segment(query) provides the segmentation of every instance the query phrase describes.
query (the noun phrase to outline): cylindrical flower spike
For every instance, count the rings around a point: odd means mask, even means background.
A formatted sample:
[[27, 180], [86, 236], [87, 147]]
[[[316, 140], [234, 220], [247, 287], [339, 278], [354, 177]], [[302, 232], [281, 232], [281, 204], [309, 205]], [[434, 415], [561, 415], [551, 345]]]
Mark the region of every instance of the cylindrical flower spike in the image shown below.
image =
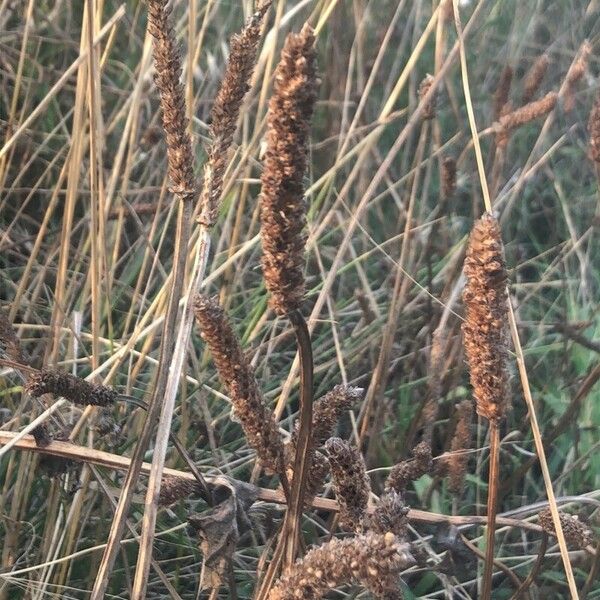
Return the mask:
[[194, 309], [203, 337], [210, 350], [221, 380], [229, 393], [234, 413], [241, 425], [249, 443], [268, 467], [281, 474], [283, 467], [283, 443], [272, 412], [264, 403], [254, 372], [243, 352], [238, 338], [234, 332], [223, 310], [215, 299], [200, 295], [195, 298]]
[[465, 351], [478, 414], [490, 420], [498, 421], [505, 416], [509, 399], [508, 390], [507, 351], [508, 313], [506, 287], [507, 281], [503, 246], [499, 226], [495, 218], [491, 214], [487, 213], [475, 223], [470, 237], [464, 265], [466, 281], [463, 297], [465, 308], [465, 318], [463, 329]]
[[282, 53], [281, 60], [276, 70], [274, 92], [269, 104], [266, 154], [262, 178], [261, 211], [262, 266], [266, 286], [271, 295], [269, 304], [281, 316], [299, 308], [304, 295], [304, 257], [306, 213], [303, 180], [308, 160], [308, 143], [311, 118], [316, 98], [316, 80], [314, 34], [310, 27], [305, 26], [299, 34], [288, 34]]

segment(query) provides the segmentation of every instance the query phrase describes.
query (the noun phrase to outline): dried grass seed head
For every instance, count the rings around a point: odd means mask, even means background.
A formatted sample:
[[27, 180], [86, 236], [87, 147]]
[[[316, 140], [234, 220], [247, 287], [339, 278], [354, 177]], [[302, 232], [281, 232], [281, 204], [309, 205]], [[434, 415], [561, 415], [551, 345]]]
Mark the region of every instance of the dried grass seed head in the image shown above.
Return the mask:
[[508, 103], [513, 76], [513, 68], [506, 64], [501, 73], [494, 95], [494, 118], [498, 120], [504, 108]]
[[193, 157], [191, 141], [188, 131], [188, 119], [186, 113], [185, 95], [181, 79], [182, 72], [180, 51], [178, 47], [174, 30], [170, 18], [171, 8], [166, 0], [146, 0], [148, 11], [148, 30], [153, 38], [153, 52], [155, 72], [155, 83], [160, 95], [163, 127], [166, 137], [168, 168], [172, 192], [181, 198], [192, 198], [196, 191], [196, 183], [193, 170]]
[[[336, 386], [315, 402], [313, 409], [312, 438], [313, 444], [316, 448], [326, 442], [333, 434], [341, 416], [361, 399], [364, 391], [362, 388], [340, 384]], [[295, 441], [298, 431], [298, 425], [297, 422], [291, 439]]]
[[505, 146], [508, 140], [510, 132], [514, 129], [531, 122], [536, 119], [546, 115], [553, 110], [557, 103], [558, 95], [556, 92], [550, 92], [542, 98], [529, 103], [515, 110], [502, 113], [496, 125], [496, 138], [498, 146]]
[[[436, 92], [433, 92], [432, 96], [425, 104], [421, 116], [422, 120], [427, 120], [434, 119], [436, 115], [436, 105], [437, 103]], [[431, 88], [434, 80], [434, 78], [431, 74], [427, 74], [420, 84], [418, 91], [419, 100], [421, 103]]]
[[412, 451], [413, 458], [408, 460], [402, 461], [392, 468], [386, 481], [386, 490], [393, 490], [401, 494], [405, 492], [410, 482], [414, 481], [432, 470], [433, 466], [433, 462], [430, 445], [425, 441], [421, 441]]
[[272, 1], [268, 0], [262, 4], [248, 20], [240, 33], [232, 36], [230, 40], [230, 52], [223, 78], [212, 108], [210, 131], [211, 143], [205, 168], [201, 202], [201, 213], [198, 220], [207, 226], [213, 225], [216, 220], [223, 188], [223, 179], [229, 160], [229, 154], [243, 102], [249, 89], [256, 62], [257, 52], [264, 17]]
[[463, 325], [464, 346], [478, 415], [488, 419], [498, 421], [504, 417], [508, 409], [509, 381], [507, 368], [508, 332], [508, 315], [506, 289], [507, 279], [503, 246], [498, 222], [491, 214], [487, 213], [475, 223], [469, 239], [464, 266], [466, 282], [463, 294], [463, 300], [465, 307], [465, 319]]
[[540, 87], [549, 65], [550, 61], [548, 54], [544, 53], [537, 58], [527, 73], [524, 80], [523, 89], [522, 104], [528, 104], [533, 99]]
[[592, 48], [589, 42], [586, 39], [581, 46], [565, 77], [565, 81], [561, 89], [562, 94], [563, 108], [566, 113], [571, 112], [575, 106], [575, 91], [578, 83], [583, 77], [586, 72]]
[[370, 481], [366, 471], [364, 459], [361, 453], [357, 448], [338, 438], [330, 438], [325, 445], [329, 460], [334, 490], [340, 507], [340, 522], [343, 527], [350, 530], [358, 531], [361, 526], [361, 522], [367, 508], [370, 492]]
[[[594, 537], [592, 529], [576, 515], [572, 515], [559, 510], [559, 516], [561, 525], [565, 539], [568, 545], [578, 549], [583, 549], [594, 542]], [[556, 532], [550, 509], [548, 508], [541, 511], [538, 516], [539, 524], [544, 530], [548, 534], [556, 537]]]
[[286, 39], [275, 75], [274, 91], [269, 106], [267, 121], [267, 146], [262, 177], [261, 212], [262, 268], [266, 286], [270, 294], [270, 305], [280, 316], [300, 307], [304, 294], [304, 259], [306, 212], [303, 179], [307, 167], [310, 124], [316, 98], [316, 75], [314, 41], [314, 34], [311, 28], [305, 25], [300, 34], [290, 34]]
[[588, 123], [589, 147], [589, 155], [592, 160], [597, 163], [600, 163], [600, 93], [598, 93], [595, 100], [591, 111], [590, 112]]
[[194, 494], [199, 494], [200, 487], [197, 481], [181, 477], [173, 476], [166, 476], [162, 479], [158, 502], [159, 506], [169, 506], [179, 501], [184, 500]]
[[242, 350], [239, 340], [225, 314], [216, 299], [198, 294], [194, 303], [194, 310], [202, 335], [210, 350], [222, 383], [229, 393], [234, 413], [241, 425], [250, 446], [254, 448], [267, 467], [280, 473], [283, 468], [283, 443], [273, 413], [265, 404], [252, 368]]
[[69, 373], [51, 370], [43, 370], [31, 375], [24, 387], [24, 391], [34, 397], [39, 397], [48, 393], [63, 397], [75, 404], [82, 405], [107, 406], [116, 402], [118, 395], [116, 391], [108, 386], [93, 384]]
[[455, 195], [456, 188], [456, 180], [457, 168], [455, 159], [451, 157], [445, 157], [442, 163], [442, 197], [445, 201]]
[[389, 490], [383, 494], [377, 503], [367, 514], [363, 520], [363, 530], [383, 534], [390, 532], [402, 540], [406, 535], [406, 530], [408, 522], [407, 516], [409, 511], [408, 507], [404, 503], [402, 496], [393, 490]]
[[399, 600], [403, 597], [399, 587], [399, 572], [415, 564], [408, 545], [400, 542], [391, 532], [384, 534], [369, 533], [345, 539], [334, 538], [323, 544], [310, 550], [302, 560], [297, 561], [289, 571], [275, 583], [268, 596], [268, 600], [316, 600], [324, 597], [327, 591], [343, 585], [357, 583], [369, 590], [375, 597], [388, 600]]
[[473, 414], [473, 404], [471, 400], [464, 400], [456, 406], [457, 415], [456, 426], [450, 448], [450, 454], [448, 458], [446, 467], [449, 480], [448, 490], [455, 496], [460, 496], [463, 490], [469, 455], [463, 451], [469, 448], [471, 441], [471, 425]]

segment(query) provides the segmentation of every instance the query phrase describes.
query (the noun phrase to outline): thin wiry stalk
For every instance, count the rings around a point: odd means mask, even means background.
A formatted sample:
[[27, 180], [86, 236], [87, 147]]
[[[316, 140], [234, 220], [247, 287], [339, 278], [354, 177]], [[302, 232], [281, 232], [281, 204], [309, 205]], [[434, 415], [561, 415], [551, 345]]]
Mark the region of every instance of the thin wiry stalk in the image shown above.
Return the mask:
[[[160, 93], [163, 126], [166, 136], [169, 177], [173, 192], [179, 201], [173, 265], [172, 286], [169, 294], [161, 344], [158, 372], [148, 412], [125, 479], [103, 556], [99, 566], [90, 600], [101, 600], [106, 590], [122, 537], [133, 492], [141, 469], [142, 461], [160, 413], [164, 395], [169, 382], [169, 369], [175, 345], [175, 323], [184, 280], [188, 241], [190, 236], [194, 199], [197, 193], [193, 167], [193, 158], [186, 114], [184, 90], [181, 81], [181, 67], [179, 51], [176, 45], [174, 32], [169, 21], [170, 11], [165, 0], [149, 0], [148, 5], [148, 32], [152, 35], [156, 85]], [[164, 462], [164, 453], [168, 434], [164, 435], [164, 427], [159, 441], [163, 449], [155, 452], [154, 469], [149, 487], [132, 598], [144, 598], [151, 556], [160, 478], [156, 478], [156, 472], [161, 473]]]

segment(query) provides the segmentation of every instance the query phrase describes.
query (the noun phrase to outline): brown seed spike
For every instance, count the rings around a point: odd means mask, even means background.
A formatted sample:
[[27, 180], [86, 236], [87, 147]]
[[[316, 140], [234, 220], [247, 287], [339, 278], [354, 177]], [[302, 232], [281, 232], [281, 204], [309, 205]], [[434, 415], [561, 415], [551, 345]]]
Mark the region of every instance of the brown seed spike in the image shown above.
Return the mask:
[[155, 71], [155, 82], [160, 94], [163, 127], [165, 131], [168, 160], [168, 170], [173, 193], [183, 200], [195, 195], [196, 185], [193, 169], [193, 157], [186, 113], [184, 90], [180, 80], [182, 71], [180, 54], [175, 35], [170, 19], [171, 9], [166, 0], [147, 0], [148, 12], [148, 30], [153, 38], [153, 51]]
[[579, 50], [565, 77], [565, 81], [561, 89], [563, 100], [563, 107], [565, 112], [571, 112], [575, 106], [575, 92], [577, 84], [583, 77], [587, 68], [592, 48], [589, 42], [585, 39]]
[[330, 438], [325, 445], [328, 454], [334, 489], [340, 508], [340, 523], [345, 529], [359, 531], [362, 519], [366, 510], [370, 493], [370, 481], [367, 474], [363, 456], [359, 450], [339, 438]]
[[[576, 516], [560, 511], [559, 512], [560, 521], [566, 542], [571, 546], [578, 549], [583, 549], [594, 542], [594, 538], [592, 530]], [[548, 508], [541, 511], [538, 516], [540, 526], [550, 535], [555, 536], [556, 534], [553, 520], [550, 509]]]
[[[429, 120], [435, 118], [436, 114], [436, 96], [434, 91], [433, 96], [425, 105], [421, 116], [423, 120]], [[427, 74], [420, 84], [418, 92], [419, 97], [419, 101], [422, 101], [429, 91], [433, 83], [434, 79], [431, 74]]]
[[266, 141], [267, 147], [262, 178], [261, 213], [262, 266], [266, 286], [271, 295], [270, 305], [279, 315], [284, 315], [299, 307], [304, 295], [304, 258], [306, 211], [303, 182], [308, 160], [308, 142], [310, 130], [310, 122], [316, 98], [316, 80], [314, 34], [310, 27], [305, 26], [299, 35], [291, 34], [287, 37], [275, 75], [274, 92], [269, 104]]
[[600, 92], [596, 98], [589, 116], [588, 124], [589, 144], [589, 155], [592, 160], [597, 163], [600, 163]]
[[456, 190], [456, 178], [457, 168], [455, 159], [451, 157], [445, 157], [442, 163], [442, 198], [446, 200], [452, 197]]
[[513, 70], [510, 66], [506, 65], [502, 71], [498, 82], [494, 96], [494, 118], [497, 120], [502, 113], [503, 109], [508, 102], [513, 75]]
[[317, 600], [323, 598], [328, 591], [342, 585], [357, 582], [368, 590], [377, 598], [389, 600], [401, 600], [402, 596], [399, 586], [399, 572], [415, 564], [408, 544], [402, 543], [391, 533], [382, 534], [369, 533], [345, 539], [334, 538], [327, 542], [310, 550], [302, 560], [296, 562], [290, 570], [275, 583], [268, 596], [268, 600]]
[[550, 62], [548, 54], [544, 53], [537, 58], [526, 75], [524, 81], [522, 103], [527, 104], [531, 101], [537, 92], [547, 71]]
[[501, 131], [508, 131], [526, 124], [549, 113], [555, 107], [558, 97], [557, 92], [549, 92], [546, 96], [536, 101], [531, 102], [515, 110], [502, 115], [499, 119], [499, 123]]
[[109, 387], [102, 385], [95, 385], [85, 380], [68, 373], [57, 371], [46, 370], [31, 375], [24, 387], [24, 391], [34, 397], [39, 397], [48, 393], [61, 396], [76, 404], [83, 405], [106, 406], [116, 402], [118, 395], [116, 391]]
[[222, 383], [228, 390], [231, 400], [234, 414], [239, 420], [248, 441], [268, 468], [281, 474], [283, 466], [283, 443], [272, 412], [264, 403], [254, 372], [243, 352], [240, 343], [223, 310], [215, 299], [199, 295], [195, 298], [194, 309], [203, 337], [210, 350]]
[[162, 479], [158, 502], [159, 506], [169, 506], [194, 494], [198, 494], [200, 490], [198, 482], [181, 477], [171, 476], [166, 476]]
[[469, 241], [464, 266], [466, 281], [463, 297], [465, 308], [465, 318], [463, 329], [465, 351], [478, 414], [490, 420], [498, 421], [504, 417], [507, 410], [508, 397], [507, 346], [507, 325], [508, 321], [506, 287], [507, 281], [503, 246], [498, 223], [492, 215], [487, 213], [475, 223]]
[[455, 496], [460, 496], [463, 490], [465, 477], [469, 455], [463, 451], [469, 447], [471, 440], [471, 424], [473, 413], [473, 404], [471, 400], [463, 400], [456, 408], [458, 415], [457, 422], [450, 448], [451, 453], [447, 461], [447, 469], [449, 480], [448, 490]]
[[392, 490], [401, 494], [405, 492], [409, 483], [419, 478], [423, 475], [430, 472], [433, 467], [433, 463], [430, 445], [426, 442], [422, 440], [412, 451], [413, 459], [406, 460], [399, 463], [393, 467], [388, 476], [386, 483], [386, 490]]
[[264, 16], [271, 4], [270, 0], [260, 6], [256, 12], [251, 16], [240, 33], [233, 35], [230, 41], [230, 53], [223, 79], [212, 108], [210, 132], [211, 144], [205, 169], [201, 203], [201, 213], [198, 220], [207, 226], [213, 225], [216, 219], [223, 188], [223, 178], [228, 162], [228, 156], [236, 129], [241, 107], [254, 71], [261, 30]]

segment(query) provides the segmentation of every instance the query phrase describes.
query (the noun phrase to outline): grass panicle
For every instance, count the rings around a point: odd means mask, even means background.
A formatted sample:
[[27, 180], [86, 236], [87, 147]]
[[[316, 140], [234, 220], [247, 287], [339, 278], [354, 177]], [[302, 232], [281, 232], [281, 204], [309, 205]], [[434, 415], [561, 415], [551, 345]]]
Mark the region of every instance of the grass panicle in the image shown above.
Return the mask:
[[327, 591], [339, 586], [357, 583], [368, 590], [377, 598], [389, 600], [395, 599], [400, 600], [402, 596], [399, 587], [399, 572], [413, 565], [414, 561], [408, 545], [400, 542], [392, 533], [383, 534], [369, 533], [345, 539], [333, 539], [310, 550], [303, 559], [296, 562], [290, 571], [276, 582], [268, 596], [268, 600], [316, 600], [323, 597]]
[[257, 53], [264, 17], [271, 4], [271, 0], [263, 3], [248, 20], [240, 33], [232, 36], [230, 40], [229, 56], [222, 81], [211, 111], [210, 137], [211, 142], [205, 167], [201, 203], [201, 211], [198, 221], [207, 226], [212, 226], [216, 220], [223, 189], [223, 180], [240, 113], [244, 99], [249, 89], [256, 62]]
[[184, 90], [181, 80], [181, 58], [170, 16], [172, 10], [167, 0], [147, 0], [148, 20], [148, 30], [153, 38], [153, 51], [155, 71], [155, 83], [160, 95], [162, 122], [166, 138], [168, 162], [168, 172], [171, 183], [171, 190], [179, 199], [189, 199], [195, 196], [197, 185], [194, 174], [192, 146], [189, 134]]
[[267, 144], [262, 177], [261, 214], [262, 266], [266, 286], [270, 294], [270, 305], [281, 316], [299, 308], [304, 296], [304, 257], [306, 214], [303, 179], [307, 168], [310, 124], [316, 98], [316, 88], [317, 82], [313, 31], [307, 24], [299, 34], [288, 34], [275, 75], [274, 91], [269, 104], [266, 140]]
[[43, 370], [31, 375], [24, 387], [24, 391], [34, 397], [39, 397], [45, 394], [51, 394], [64, 397], [72, 403], [80, 405], [107, 406], [115, 403], [118, 397], [117, 391], [105, 385], [94, 384], [66, 372], [51, 370]]
[[[576, 515], [572, 515], [562, 511], [559, 511], [560, 522], [567, 544], [576, 549], [584, 549], [595, 542], [592, 529]], [[545, 532], [552, 536], [556, 537], [556, 532], [550, 509], [544, 509], [538, 513], [538, 522]]]
[[265, 404], [252, 368], [242, 350], [239, 340], [225, 314], [216, 300], [199, 294], [194, 301], [194, 311], [203, 337], [209, 348], [221, 380], [229, 393], [234, 414], [240, 423], [250, 446], [256, 450], [257, 454], [267, 467], [279, 473], [283, 470], [283, 443], [272, 412]]
[[509, 381], [507, 365], [508, 341], [508, 319], [506, 290], [507, 278], [504, 255], [504, 249], [497, 220], [487, 212], [473, 227], [469, 240], [464, 266], [466, 282], [463, 294], [463, 300], [465, 308], [465, 320], [463, 326], [464, 346], [478, 414], [489, 420], [498, 421], [506, 415], [509, 399]]
[[360, 450], [339, 438], [330, 438], [325, 445], [330, 465], [333, 485], [336, 497], [340, 506], [340, 523], [345, 529], [357, 531], [361, 529], [361, 523], [367, 508], [371, 488], [369, 478], [367, 474], [364, 459]]
[[471, 439], [471, 426], [473, 415], [473, 404], [471, 400], [464, 400], [457, 405], [456, 409], [457, 417], [455, 430], [452, 439], [450, 447], [450, 454], [446, 462], [446, 466], [448, 477], [448, 489], [454, 496], [459, 497], [462, 495], [469, 456], [465, 451], [470, 447]]
[[421, 441], [412, 451], [413, 458], [401, 462], [394, 466], [391, 470], [386, 481], [386, 489], [394, 491], [401, 494], [405, 492], [409, 484], [419, 478], [423, 475], [432, 471], [433, 463], [430, 444], [425, 441]]
[[549, 54], [545, 53], [538, 56], [526, 74], [523, 83], [523, 87], [522, 104], [527, 104], [531, 102], [537, 93], [540, 87], [548, 69], [550, 62]]

